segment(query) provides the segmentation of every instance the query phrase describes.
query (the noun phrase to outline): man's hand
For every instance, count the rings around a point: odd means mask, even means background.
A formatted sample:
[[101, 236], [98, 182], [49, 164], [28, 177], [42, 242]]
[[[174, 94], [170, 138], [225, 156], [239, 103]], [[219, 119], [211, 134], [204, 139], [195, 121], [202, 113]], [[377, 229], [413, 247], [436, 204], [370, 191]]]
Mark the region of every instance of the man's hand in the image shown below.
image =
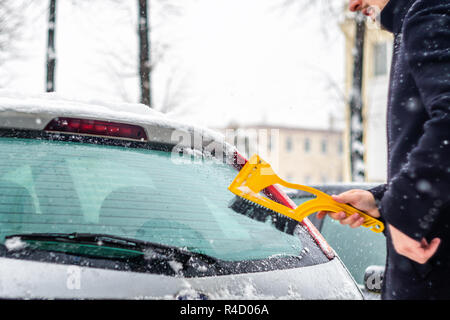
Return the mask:
[[422, 238], [421, 242], [414, 240], [391, 225], [389, 225], [389, 229], [394, 247], [397, 253], [406, 257], [418, 263], [423, 264], [427, 262], [436, 252], [440, 244], [441, 239], [435, 237], [429, 244], [425, 238]]
[[[423, 264], [427, 262], [436, 252], [440, 244], [440, 238], [434, 238], [429, 244], [424, 237], [420, 242], [411, 238], [391, 225], [389, 225], [389, 229], [391, 236], [394, 248], [398, 254], [402, 255], [418, 263]], [[364, 190], [354, 189], [344, 192], [337, 196], [332, 196], [335, 201], [349, 204], [375, 218], [381, 217], [374, 198], [371, 192]], [[340, 221], [341, 224], [348, 225], [353, 228], [360, 227], [365, 220], [356, 213], [348, 217], [344, 212], [333, 212], [321, 211], [317, 213], [317, 217], [320, 219], [324, 218], [327, 214], [333, 219]]]
[[[336, 202], [349, 204], [354, 207], [362, 211], [375, 218], [379, 218], [380, 214], [376, 205], [375, 199], [370, 191], [362, 190], [358, 189], [354, 189], [342, 193], [336, 196], [334, 194], [332, 197]], [[344, 212], [333, 212], [321, 211], [317, 213], [317, 217], [320, 219], [324, 218], [327, 214], [332, 218], [339, 221], [344, 225], [348, 225], [353, 228], [361, 226], [364, 222], [364, 218], [357, 213], [347, 217]]]

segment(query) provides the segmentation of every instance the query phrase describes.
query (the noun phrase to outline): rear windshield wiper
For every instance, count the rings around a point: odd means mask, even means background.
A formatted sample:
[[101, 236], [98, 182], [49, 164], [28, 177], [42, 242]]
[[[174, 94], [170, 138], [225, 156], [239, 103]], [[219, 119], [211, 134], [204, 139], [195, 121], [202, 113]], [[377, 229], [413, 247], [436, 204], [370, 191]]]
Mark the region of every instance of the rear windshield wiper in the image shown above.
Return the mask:
[[28, 234], [16, 234], [5, 236], [5, 240], [17, 238], [25, 242], [54, 242], [65, 243], [84, 244], [102, 246], [104, 245], [113, 248], [117, 248], [130, 250], [134, 250], [142, 253], [144, 249], [150, 246], [164, 248], [164, 246], [156, 243], [149, 243], [144, 247], [145, 241], [130, 239], [106, 234], [86, 233], [30, 233]]
[[[210, 256], [174, 246], [165, 245], [147, 241], [116, 236], [107, 234], [87, 233], [31, 233], [27, 234], [14, 234], [6, 236], [4, 240], [14, 239], [18, 239], [27, 245], [22, 248], [27, 249], [29, 244], [32, 248], [53, 251], [56, 244], [67, 248], [72, 247], [68, 252], [73, 254], [74, 247], [88, 246], [95, 249], [89, 251], [89, 255], [97, 255], [92, 253], [96, 249], [100, 252], [98, 256], [104, 256], [104, 249], [109, 250], [109, 258], [126, 257], [138, 256], [150, 262], [154, 260], [161, 261], [174, 261], [180, 263], [184, 266], [188, 266], [191, 264], [202, 264], [213, 265], [217, 264], [219, 260]], [[55, 250], [60, 252], [65, 250]], [[77, 250], [78, 253], [82, 252]]]

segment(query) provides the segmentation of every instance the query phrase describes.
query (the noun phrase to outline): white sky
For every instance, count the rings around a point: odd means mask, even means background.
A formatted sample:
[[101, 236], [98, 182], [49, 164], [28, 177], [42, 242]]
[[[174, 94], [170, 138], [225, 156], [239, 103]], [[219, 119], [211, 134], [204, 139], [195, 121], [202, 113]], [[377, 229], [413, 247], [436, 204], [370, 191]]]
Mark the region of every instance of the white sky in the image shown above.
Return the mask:
[[[152, 0], [152, 43], [154, 47], [153, 57], [158, 63], [152, 78], [155, 107], [160, 108], [170, 80], [170, 92], [175, 94], [179, 104], [172, 113], [174, 117], [212, 127], [225, 126], [232, 120], [242, 123], [266, 122], [270, 124], [306, 127], [327, 127], [329, 112], [343, 120], [343, 105], [338, 96], [328, 85], [329, 78], [342, 87], [344, 78], [344, 38], [335, 21], [326, 21], [327, 36], [319, 24], [325, 22], [317, 9], [302, 14], [294, 7], [290, 10], [279, 9], [280, 0], [180, 0], [179, 15], [168, 14], [161, 5]], [[124, 5], [106, 1], [59, 0], [58, 5], [56, 49], [57, 57], [56, 90], [59, 94], [76, 98], [134, 102], [138, 101], [136, 16], [136, 1], [129, 1]], [[20, 42], [21, 58], [7, 63], [4, 70], [12, 77], [5, 88], [27, 92], [42, 92], [45, 87], [46, 7], [48, 1], [39, 1], [27, 10], [28, 21], [25, 25], [24, 39]]]

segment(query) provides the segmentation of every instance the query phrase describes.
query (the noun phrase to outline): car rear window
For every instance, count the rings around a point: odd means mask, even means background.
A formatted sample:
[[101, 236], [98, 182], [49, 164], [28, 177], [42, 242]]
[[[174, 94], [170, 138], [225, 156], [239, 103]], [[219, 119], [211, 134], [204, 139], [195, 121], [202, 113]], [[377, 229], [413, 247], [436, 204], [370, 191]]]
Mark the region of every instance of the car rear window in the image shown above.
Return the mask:
[[162, 151], [93, 144], [32, 139], [0, 138], [0, 241], [4, 242], [7, 235], [22, 233], [101, 233], [181, 247], [227, 261], [261, 259], [283, 255], [298, 255], [305, 248], [299, 236], [284, 232], [276, 228], [273, 223], [254, 220], [227, 207], [234, 196], [227, 188], [238, 172], [228, 165], [211, 160], [198, 159]]

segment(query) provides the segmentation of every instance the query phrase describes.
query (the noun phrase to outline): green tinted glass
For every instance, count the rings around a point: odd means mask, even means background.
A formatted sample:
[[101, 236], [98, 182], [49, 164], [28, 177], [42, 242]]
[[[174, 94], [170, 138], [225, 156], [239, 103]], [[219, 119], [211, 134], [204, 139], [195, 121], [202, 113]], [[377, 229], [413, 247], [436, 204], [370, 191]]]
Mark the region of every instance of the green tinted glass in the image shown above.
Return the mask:
[[355, 279], [358, 283], [363, 284], [364, 280], [364, 274], [367, 267], [374, 265], [379, 265], [384, 266], [386, 259], [386, 241], [384, 235], [375, 233], [371, 231], [367, 228], [361, 227], [353, 229], [347, 226], [343, 226], [337, 221], [327, 217], [323, 225], [321, 232], [329, 243], [336, 251]]
[[73, 233], [101, 233], [183, 247], [224, 260], [234, 260], [261, 259], [280, 254], [298, 255], [302, 248], [299, 238], [279, 231], [272, 224], [255, 221], [228, 208], [229, 201], [235, 196], [226, 189], [237, 173], [231, 166], [209, 160], [192, 159], [161, 151], [101, 145], [28, 139], [0, 138], [0, 242], [7, 235], [18, 233]]
[[[320, 232], [333, 249], [335, 250], [346, 266], [354, 278], [358, 283], [363, 284], [365, 271], [367, 267], [374, 265], [379, 265], [384, 266], [386, 258], [386, 241], [384, 235], [375, 233], [371, 231], [367, 228], [361, 227], [353, 229], [347, 226], [342, 226], [339, 222], [328, 217], [326, 217], [323, 222]], [[312, 198], [298, 198], [293, 201], [298, 205]], [[311, 218], [314, 218], [314, 214]]]

